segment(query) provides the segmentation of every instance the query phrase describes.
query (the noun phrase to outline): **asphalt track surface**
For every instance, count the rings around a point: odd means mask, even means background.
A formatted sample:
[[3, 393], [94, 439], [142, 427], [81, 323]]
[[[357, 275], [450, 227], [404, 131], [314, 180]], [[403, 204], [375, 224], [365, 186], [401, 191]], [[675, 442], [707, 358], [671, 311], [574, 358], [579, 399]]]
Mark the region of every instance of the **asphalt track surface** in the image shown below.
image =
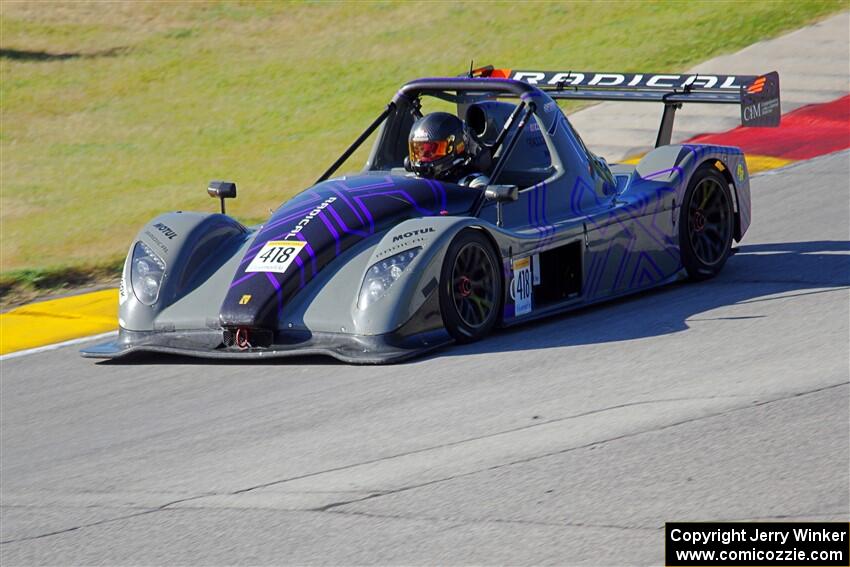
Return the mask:
[[721, 276], [707, 283], [686, 283], [500, 333], [476, 345], [447, 348], [427, 358], [395, 366], [353, 367], [319, 359], [247, 364], [208, 363], [179, 358], [145, 357], [126, 363], [96, 363], [77, 357], [77, 345], [2, 362], [2, 525], [0, 561], [4, 566], [27, 564], [353, 564], [662, 564], [664, 521], [763, 519], [849, 520], [850, 314], [850, 153], [845, 151], [758, 176], [753, 180], [754, 224]]

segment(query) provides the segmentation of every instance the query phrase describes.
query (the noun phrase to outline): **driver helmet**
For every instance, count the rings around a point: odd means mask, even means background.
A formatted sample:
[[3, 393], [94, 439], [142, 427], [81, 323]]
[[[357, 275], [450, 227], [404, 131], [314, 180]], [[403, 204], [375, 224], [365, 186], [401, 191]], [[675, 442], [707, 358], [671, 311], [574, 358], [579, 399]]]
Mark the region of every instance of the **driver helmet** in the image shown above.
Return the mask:
[[408, 139], [409, 150], [408, 169], [422, 177], [438, 179], [460, 176], [474, 158], [477, 146], [466, 124], [455, 115], [445, 112], [433, 112], [416, 120], [411, 129]]

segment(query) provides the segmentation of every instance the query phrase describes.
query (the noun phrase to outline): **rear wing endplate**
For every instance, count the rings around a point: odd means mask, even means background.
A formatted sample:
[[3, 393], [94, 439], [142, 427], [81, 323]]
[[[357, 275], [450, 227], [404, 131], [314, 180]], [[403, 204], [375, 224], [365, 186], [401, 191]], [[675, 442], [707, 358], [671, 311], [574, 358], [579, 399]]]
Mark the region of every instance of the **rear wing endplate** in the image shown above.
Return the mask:
[[664, 110], [655, 147], [670, 144], [675, 110], [687, 103], [734, 104], [740, 105], [741, 125], [752, 127], [778, 127], [781, 119], [779, 77], [776, 71], [761, 75], [665, 74], [584, 72], [574, 71], [562, 72], [502, 69], [487, 66], [470, 71], [468, 76], [487, 78], [505, 78], [527, 82], [544, 91], [554, 99], [609, 101], [658, 102], [664, 103]]

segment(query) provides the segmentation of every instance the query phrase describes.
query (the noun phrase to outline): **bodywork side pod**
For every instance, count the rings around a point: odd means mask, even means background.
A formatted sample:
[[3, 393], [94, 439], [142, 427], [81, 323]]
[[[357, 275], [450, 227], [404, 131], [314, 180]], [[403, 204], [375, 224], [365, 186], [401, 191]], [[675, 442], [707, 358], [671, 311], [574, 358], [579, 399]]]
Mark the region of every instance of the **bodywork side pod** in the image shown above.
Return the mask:
[[[186, 212], [173, 212], [160, 215], [143, 227], [131, 245], [124, 267], [119, 292], [119, 322], [122, 328], [141, 331], [154, 330], [157, 318], [166, 310], [180, 311], [179, 303], [188, 296], [197, 296], [197, 290], [227, 267], [247, 238], [248, 229], [227, 215]], [[132, 282], [133, 255], [138, 242], [162, 264], [163, 274], [156, 300], [151, 303], [143, 303], [135, 294]], [[203, 323], [206, 318], [217, 316], [221, 298], [203, 297], [203, 305], [208, 306], [208, 313], [196, 313], [193, 317]]]
[[716, 168], [729, 182], [734, 201], [736, 222], [734, 236], [736, 241], [741, 241], [751, 222], [751, 204], [750, 179], [744, 155], [737, 147], [691, 144], [675, 144], [654, 149], [645, 155], [636, 166], [635, 173], [640, 179], [675, 184], [677, 206], [682, 202], [685, 191], [693, 173], [702, 165], [709, 164]]
[[717, 169], [729, 182], [735, 207], [735, 240], [740, 242], [750, 225], [752, 210], [750, 191], [750, 178], [743, 152], [736, 147], [693, 144], [675, 144], [654, 149], [643, 157], [637, 165], [635, 172], [640, 178], [676, 184], [676, 202], [681, 203], [693, 173], [702, 165], [709, 164]]

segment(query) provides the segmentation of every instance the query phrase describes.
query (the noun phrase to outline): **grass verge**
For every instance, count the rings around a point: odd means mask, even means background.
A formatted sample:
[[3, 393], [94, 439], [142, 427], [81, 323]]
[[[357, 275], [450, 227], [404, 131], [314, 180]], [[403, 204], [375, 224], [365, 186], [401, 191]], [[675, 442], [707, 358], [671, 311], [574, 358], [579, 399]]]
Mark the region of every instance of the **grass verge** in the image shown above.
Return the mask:
[[58, 295], [82, 288], [96, 289], [108, 286], [117, 286], [121, 276], [124, 258], [118, 257], [111, 260], [87, 265], [57, 266], [42, 268], [13, 270], [0, 275], [0, 310], [9, 308], [53, 295]]

